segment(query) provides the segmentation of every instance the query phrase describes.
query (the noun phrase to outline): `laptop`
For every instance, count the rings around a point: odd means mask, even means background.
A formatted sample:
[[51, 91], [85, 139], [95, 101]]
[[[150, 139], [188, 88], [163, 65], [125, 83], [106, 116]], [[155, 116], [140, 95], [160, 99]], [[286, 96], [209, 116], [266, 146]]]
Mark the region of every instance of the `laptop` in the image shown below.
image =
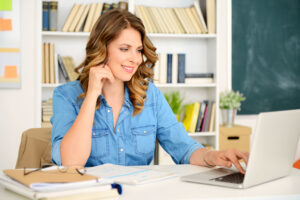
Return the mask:
[[189, 175], [181, 177], [181, 180], [184, 181], [222, 186], [234, 188], [246, 188], [274, 180], [288, 175], [292, 167], [300, 134], [300, 109], [296, 110], [292, 110], [261, 113], [258, 115], [258, 119], [252, 144], [247, 167], [245, 175], [242, 174], [234, 170], [226, 168], [218, 168], [203, 172]]

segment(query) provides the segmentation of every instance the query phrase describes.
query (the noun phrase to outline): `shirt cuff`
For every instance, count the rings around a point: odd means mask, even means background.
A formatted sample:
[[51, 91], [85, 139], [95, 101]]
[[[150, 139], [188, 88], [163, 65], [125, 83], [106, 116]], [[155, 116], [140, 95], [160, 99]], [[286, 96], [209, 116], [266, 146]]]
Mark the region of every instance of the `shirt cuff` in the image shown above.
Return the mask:
[[190, 164], [190, 158], [194, 151], [200, 148], [203, 148], [204, 146], [198, 143], [197, 143], [192, 146], [191, 147], [188, 151], [183, 159], [180, 164]]
[[51, 155], [52, 159], [52, 162], [57, 165], [62, 165], [61, 162], [60, 148], [61, 140], [56, 142], [55, 143], [52, 147], [52, 151]]

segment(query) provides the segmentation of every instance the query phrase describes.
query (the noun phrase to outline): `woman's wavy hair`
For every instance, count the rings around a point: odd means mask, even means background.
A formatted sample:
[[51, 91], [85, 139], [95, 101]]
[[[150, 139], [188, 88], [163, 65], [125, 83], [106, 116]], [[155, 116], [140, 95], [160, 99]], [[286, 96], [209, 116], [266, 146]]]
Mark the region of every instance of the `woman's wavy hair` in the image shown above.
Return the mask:
[[[129, 89], [130, 95], [130, 99], [134, 107], [133, 117], [134, 116], [141, 112], [144, 107], [144, 102], [146, 98], [146, 92], [148, 88], [149, 80], [153, 80], [153, 68], [158, 58], [157, 59], [156, 49], [146, 35], [145, 28], [141, 20], [133, 14], [124, 10], [115, 9], [108, 11], [99, 17], [92, 29], [86, 48], [86, 56], [84, 60], [75, 70], [79, 75], [78, 79], [80, 82], [84, 92], [78, 96], [78, 100], [85, 97], [88, 89], [89, 75], [90, 69], [102, 63], [104, 63], [108, 56], [107, 46], [125, 29], [131, 27], [138, 31], [141, 35], [143, 50], [143, 60], [135, 73], [130, 80], [125, 83]], [[96, 109], [100, 108], [100, 98], [97, 99]]]

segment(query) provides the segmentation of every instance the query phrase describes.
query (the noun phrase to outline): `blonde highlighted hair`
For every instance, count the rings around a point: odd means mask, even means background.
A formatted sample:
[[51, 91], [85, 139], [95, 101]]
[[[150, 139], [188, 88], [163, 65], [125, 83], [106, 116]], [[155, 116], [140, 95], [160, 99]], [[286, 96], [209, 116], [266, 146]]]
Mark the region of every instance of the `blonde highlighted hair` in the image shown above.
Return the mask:
[[[90, 69], [104, 62], [107, 58], [107, 47], [121, 32], [123, 30], [130, 27], [138, 31], [141, 35], [143, 50], [143, 60], [135, 73], [129, 81], [125, 82], [130, 92], [130, 99], [134, 107], [133, 115], [136, 115], [141, 112], [144, 107], [144, 102], [146, 98], [146, 92], [148, 88], [149, 80], [153, 80], [153, 68], [157, 59], [156, 49], [146, 35], [144, 26], [141, 20], [133, 14], [127, 11], [116, 9], [109, 11], [99, 17], [92, 30], [86, 47], [86, 56], [84, 60], [75, 70], [77, 73], [81, 70], [78, 80], [79, 80], [84, 91], [85, 92], [78, 96], [78, 100], [85, 97], [88, 89], [89, 75]], [[100, 101], [98, 97], [97, 101], [96, 108], [97, 110], [100, 106]]]

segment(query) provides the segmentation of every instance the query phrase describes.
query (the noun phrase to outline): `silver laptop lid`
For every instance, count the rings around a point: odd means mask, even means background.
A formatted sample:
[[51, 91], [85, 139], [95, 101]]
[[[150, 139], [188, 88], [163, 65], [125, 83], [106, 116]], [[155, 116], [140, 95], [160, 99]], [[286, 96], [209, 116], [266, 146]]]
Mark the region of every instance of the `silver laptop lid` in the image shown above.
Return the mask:
[[288, 175], [290, 170], [292, 169], [292, 164], [294, 160], [300, 132], [300, 109], [298, 110], [294, 110], [271, 112], [263, 113], [259, 114], [254, 137], [251, 148], [247, 170], [243, 184], [245, 188], [265, 182]]

